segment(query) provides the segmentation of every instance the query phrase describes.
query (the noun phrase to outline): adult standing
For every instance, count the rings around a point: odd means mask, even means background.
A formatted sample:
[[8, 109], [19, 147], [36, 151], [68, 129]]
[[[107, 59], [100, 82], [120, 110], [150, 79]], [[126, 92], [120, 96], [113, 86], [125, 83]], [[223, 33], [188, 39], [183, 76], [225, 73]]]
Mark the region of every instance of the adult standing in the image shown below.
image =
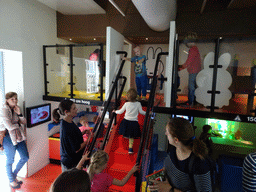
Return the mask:
[[61, 101], [57, 110], [54, 110], [54, 113], [58, 113], [59, 110], [60, 114], [64, 116], [63, 120], [61, 121], [60, 134], [60, 148], [61, 162], [62, 172], [63, 172], [76, 166], [79, 162], [82, 157], [83, 153], [83, 150], [86, 144], [87, 143], [83, 141], [83, 136], [81, 132], [77, 126], [73, 121], [73, 119], [77, 114], [77, 110], [76, 106], [74, 102], [70, 100], [65, 100]]
[[[151, 190], [158, 190], [159, 192], [172, 191], [176, 192], [187, 191], [194, 192], [199, 191], [203, 191], [212, 192], [211, 173], [210, 175], [211, 168], [211, 164], [206, 160], [207, 154], [207, 148], [205, 144], [200, 140], [195, 137], [193, 128], [191, 124], [186, 119], [180, 118], [172, 118], [166, 127], [166, 135], [170, 144], [174, 147], [170, 151], [164, 162], [164, 168], [167, 174], [167, 180], [163, 182], [159, 181], [153, 180], [154, 185], [150, 185], [149, 188]], [[193, 163], [191, 171], [190, 168], [190, 161], [193, 155], [194, 157]]]
[[195, 42], [197, 41], [197, 34], [195, 33], [189, 33], [185, 36], [184, 41], [184, 42], [189, 49], [188, 57], [186, 61], [179, 69], [179, 71], [185, 69], [186, 67], [189, 74], [188, 89], [188, 101], [184, 104], [191, 106], [193, 106], [195, 98], [196, 81], [196, 77], [197, 75], [201, 70], [201, 59], [200, 54]]
[[[17, 189], [21, 187], [22, 181], [18, 181], [16, 177], [18, 173], [24, 165], [28, 160], [29, 156], [25, 140], [26, 140], [26, 132], [24, 126], [20, 126], [26, 124], [26, 119], [22, 114], [20, 108], [17, 104], [18, 102], [17, 93], [13, 92], [8, 92], [5, 96], [6, 101], [3, 106], [1, 111], [0, 120], [0, 132], [3, 139], [1, 150], [4, 150], [6, 157], [6, 169], [7, 175], [9, 179], [10, 185], [13, 189]], [[20, 159], [16, 166], [15, 170], [13, 172], [13, 166], [16, 149], [20, 155]]]

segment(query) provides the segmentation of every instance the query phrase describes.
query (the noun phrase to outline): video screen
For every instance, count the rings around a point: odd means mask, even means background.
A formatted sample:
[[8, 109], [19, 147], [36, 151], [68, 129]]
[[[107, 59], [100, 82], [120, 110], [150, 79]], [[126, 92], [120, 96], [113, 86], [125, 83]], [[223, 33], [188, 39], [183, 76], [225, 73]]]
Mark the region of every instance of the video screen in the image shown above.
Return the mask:
[[177, 117], [179, 118], [183, 118], [187, 120], [191, 123], [193, 123], [193, 116], [189, 116], [183, 115], [174, 114], [173, 113], [172, 118]]
[[27, 108], [27, 127], [32, 127], [39, 124], [46, 122], [51, 120], [51, 108], [50, 104], [45, 104], [43, 105], [37, 106], [29, 108]]

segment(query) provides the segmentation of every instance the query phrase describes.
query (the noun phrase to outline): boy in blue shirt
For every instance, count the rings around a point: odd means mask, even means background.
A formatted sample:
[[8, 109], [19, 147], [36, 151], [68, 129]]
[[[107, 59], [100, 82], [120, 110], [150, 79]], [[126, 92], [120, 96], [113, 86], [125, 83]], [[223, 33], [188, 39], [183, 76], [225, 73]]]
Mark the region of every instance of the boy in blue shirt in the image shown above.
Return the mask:
[[133, 50], [135, 54], [135, 56], [131, 58], [124, 58], [124, 60], [130, 61], [135, 64], [134, 69], [136, 77], [135, 82], [136, 80], [136, 84], [138, 96], [139, 100], [140, 98], [142, 93], [142, 100], [146, 100], [147, 86], [147, 76], [146, 61], [146, 57], [145, 55], [141, 55], [140, 47], [138, 46], [136, 46]]

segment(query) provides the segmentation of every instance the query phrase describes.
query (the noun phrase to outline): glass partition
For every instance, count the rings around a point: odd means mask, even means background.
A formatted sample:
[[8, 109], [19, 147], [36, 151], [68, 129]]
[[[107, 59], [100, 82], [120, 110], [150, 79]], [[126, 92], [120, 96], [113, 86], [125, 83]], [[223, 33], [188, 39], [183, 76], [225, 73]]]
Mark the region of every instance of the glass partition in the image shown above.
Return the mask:
[[74, 90], [74, 94], [75, 94], [74, 98], [80, 98], [90, 100], [100, 100], [100, 72], [101, 74], [100, 67], [100, 60], [99, 58], [100, 46], [77, 46], [73, 47], [73, 54], [74, 72], [74, 77], [73, 75], [75, 85]]
[[220, 44], [219, 60], [219, 64], [224, 66], [223, 68], [219, 68], [218, 71], [217, 79], [220, 79], [223, 83], [223, 77], [219, 76], [219, 72], [222, 72], [223, 75], [232, 77], [229, 82], [225, 81], [225, 86], [229, 89], [231, 93], [227, 105], [223, 106], [222, 110], [232, 113], [244, 114], [251, 115], [256, 113], [251, 110], [255, 110], [256, 102], [254, 94], [255, 89], [256, 61], [255, 63], [256, 53], [255, 46], [256, 42], [254, 38], [250, 40], [246, 39], [242, 40], [234, 39], [223, 38]]
[[[197, 68], [189, 66], [197, 63], [192, 61], [195, 60], [196, 55], [192, 53], [197, 49], [190, 46], [190, 49], [188, 43], [181, 42], [179, 46], [178, 65], [179, 65], [178, 78], [178, 86], [176, 100], [177, 104], [176, 108], [225, 113], [232, 113], [246, 115], [254, 115], [256, 103], [255, 96], [256, 70], [255, 39], [241, 39], [222, 38], [211, 41], [199, 41], [195, 43], [201, 58], [201, 69], [196, 75], [192, 75]], [[194, 103], [189, 102], [189, 95], [192, 99], [194, 94]], [[195, 91], [193, 95], [193, 82], [196, 82]], [[217, 51], [218, 57], [215, 58], [215, 51]]]
[[47, 87], [48, 95], [51, 96], [66, 97], [70, 97], [69, 92], [70, 94], [70, 87], [68, 84], [70, 81], [70, 66], [68, 66], [70, 62], [70, 56], [69, 47], [63, 47], [47, 47], [45, 50], [47, 69], [45, 73], [46, 73], [48, 84], [47, 82]]
[[[105, 97], [103, 86], [104, 86], [105, 64], [103, 54], [103, 45], [99, 44], [95, 44], [93, 45], [58, 45], [44, 46], [44, 52], [46, 91], [46, 96], [62, 97], [79, 99], [90, 100], [102, 101]], [[74, 65], [69, 65], [72, 63]]]
[[177, 89], [177, 93], [176, 98], [177, 108], [188, 108], [198, 110], [210, 110], [206, 108], [211, 105], [211, 96], [208, 92], [213, 87], [209, 85], [211, 85], [213, 76], [212, 69], [208, 69], [210, 65], [214, 65], [215, 45], [215, 41], [201, 41], [197, 42], [190, 42], [186, 43], [182, 42], [179, 45], [179, 53], [177, 61], [178, 67]]

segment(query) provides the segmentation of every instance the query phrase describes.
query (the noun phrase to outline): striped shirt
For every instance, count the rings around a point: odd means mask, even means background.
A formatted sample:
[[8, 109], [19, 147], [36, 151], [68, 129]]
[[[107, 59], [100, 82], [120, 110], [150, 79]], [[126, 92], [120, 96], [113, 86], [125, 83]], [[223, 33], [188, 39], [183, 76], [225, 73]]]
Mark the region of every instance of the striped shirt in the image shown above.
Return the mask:
[[204, 192], [212, 192], [211, 179], [210, 169], [210, 165], [207, 161], [201, 160], [197, 157], [195, 158], [192, 169], [192, 175], [189, 174], [189, 162], [191, 158], [191, 154], [190, 157], [186, 159], [181, 161], [177, 159], [176, 150], [175, 146], [170, 152], [169, 156], [167, 156], [164, 162], [164, 166], [166, 170], [167, 174], [167, 177], [169, 182], [173, 187], [185, 192], [193, 192], [197, 191]]
[[243, 164], [243, 168], [242, 183], [243, 189], [245, 192], [249, 192], [256, 191], [256, 152], [255, 152], [246, 156], [246, 157]]

